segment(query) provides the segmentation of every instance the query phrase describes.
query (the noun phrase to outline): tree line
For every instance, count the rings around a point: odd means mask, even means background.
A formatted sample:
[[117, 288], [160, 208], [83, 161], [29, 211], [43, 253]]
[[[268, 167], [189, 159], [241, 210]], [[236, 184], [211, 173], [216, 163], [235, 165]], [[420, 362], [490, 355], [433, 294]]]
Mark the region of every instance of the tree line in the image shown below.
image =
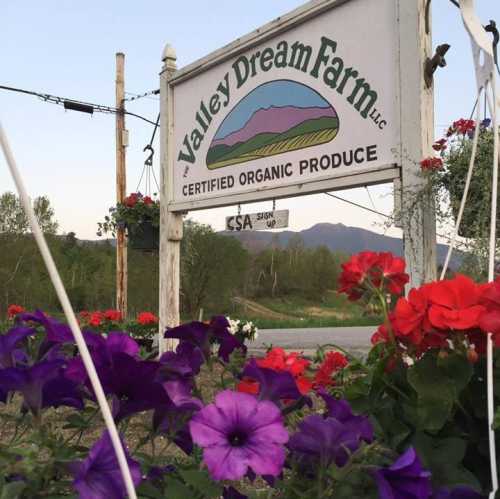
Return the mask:
[[[232, 309], [232, 301], [235, 296], [251, 298], [296, 296], [320, 302], [330, 289], [335, 289], [343, 256], [332, 252], [327, 247], [306, 248], [300, 237], [294, 237], [284, 248], [280, 243], [278, 233], [268, 248], [252, 254], [235, 238], [217, 233], [209, 226], [186, 220], [183, 240], [181, 244], [181, 307], [184, 318], [196, 318], [201, 308], [207, 313], [229, 313]], [[73, 231], [63, 235], [57, 235], [58, 224], [48, 198], [41, 198], [33, 203], [38, 206], [37, 215], [45, 234], [69, 296], [76, 311], [113, 308], [115, 304], [115, 249], [113, 240], [83, 241], [78, 239]], [[9, 304], [16, 303], [28, 309], [39, 308], [52, 312], [59, 311], [59, 303], [17, 198], [11, 192], [0, 196], [0, 315], [4, 316]], [[128, 289], [130, 315], [145, 310], [157, 311], [158, 307], [159, 262], [157, 253], [146, 253], [129, 250], [128, 261], [129, 280]]]

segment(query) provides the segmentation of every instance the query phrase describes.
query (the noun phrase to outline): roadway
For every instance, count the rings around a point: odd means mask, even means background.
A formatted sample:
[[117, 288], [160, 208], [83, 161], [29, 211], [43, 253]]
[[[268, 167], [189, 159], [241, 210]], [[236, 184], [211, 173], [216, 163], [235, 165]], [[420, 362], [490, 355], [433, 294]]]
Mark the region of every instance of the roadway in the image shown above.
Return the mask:
[[377, 328], [376, 326], [371, 326], [367, 327], [346, 327], [324, 328], [284, 329], [267, 329], [259, 330], [258, 339], [248, 344], [250, 353], [260, 353], [266, 350], [268, 345], [279, 346], [287, 350], [297, 350], [309, 354], [315, 350], [318, 345], [331, 344], [335, 344], [351, 353], [355, 355], [365, 355], [371, 347], [370, 338]]

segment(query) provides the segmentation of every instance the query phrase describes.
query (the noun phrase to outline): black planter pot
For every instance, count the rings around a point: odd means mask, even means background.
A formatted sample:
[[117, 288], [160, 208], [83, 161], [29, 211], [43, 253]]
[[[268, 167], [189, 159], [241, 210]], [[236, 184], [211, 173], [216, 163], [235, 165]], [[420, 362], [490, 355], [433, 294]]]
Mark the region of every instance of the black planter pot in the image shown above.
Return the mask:
[[159, 227], [153, 226], [152, 222], [148, 221], [145, 221], [139, 224], [131, 225], [128, 229], [128, 238], [129, 246], [133, 249], [143, 251], [157, 251], [159, 248]]
[[142, 338], [136, 338], [135, 340], [138, 344], [140, 346], [145, 348], [147, 352], [152, 351], [153, 347], [153, 341], [152, 339]]

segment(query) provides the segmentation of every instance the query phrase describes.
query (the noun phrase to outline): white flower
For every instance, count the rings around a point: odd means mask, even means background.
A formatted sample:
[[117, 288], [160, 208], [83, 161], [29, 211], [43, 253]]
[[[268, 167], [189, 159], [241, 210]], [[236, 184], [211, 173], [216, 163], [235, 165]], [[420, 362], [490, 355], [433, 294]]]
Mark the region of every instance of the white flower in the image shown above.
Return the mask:
[[227, 317], [227, 319], [229, 323], [228, 330], [230, 334], [235, 335], [239, 330], [238, 321], [235, 321]]
[[245, 323], [247, 324], [243, 325], [242, 330], [244, 333], [248, 333], [250, 332], [252, 328], [250, 324], [249, 323]]
[[408, 366], [410, 366], [414, 365], [415, 362], [414, 361], [412, 358], [405, 354], [402, 357], [403, 362]]
[[259, 335], [258, 334], [257, 329], [256, 329], [253, 335], [253, 340], [257, 339]]

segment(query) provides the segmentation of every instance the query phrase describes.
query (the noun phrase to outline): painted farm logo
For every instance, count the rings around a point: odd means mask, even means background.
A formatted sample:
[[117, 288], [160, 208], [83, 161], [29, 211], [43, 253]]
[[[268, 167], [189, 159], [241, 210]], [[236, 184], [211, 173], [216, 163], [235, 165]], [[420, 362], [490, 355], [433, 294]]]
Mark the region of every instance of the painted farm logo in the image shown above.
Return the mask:
[[275, 80], [261, 85], [242, 98], [224, 120], [217, 131], [207, 153], [206, 164], [209, 169], [215, 169], [327, 143], [335, 138], [339, 129], [339, 120], [336, 110], [318, 92], [303, 84], [289, 80]]

